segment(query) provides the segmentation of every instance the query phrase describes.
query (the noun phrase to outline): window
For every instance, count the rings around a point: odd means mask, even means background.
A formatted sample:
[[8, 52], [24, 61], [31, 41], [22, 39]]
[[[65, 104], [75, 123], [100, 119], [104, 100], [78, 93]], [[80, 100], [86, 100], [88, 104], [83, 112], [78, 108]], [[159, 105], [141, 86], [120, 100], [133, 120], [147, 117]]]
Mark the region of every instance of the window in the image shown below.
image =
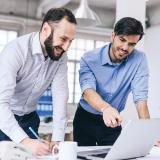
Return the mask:
[[[71, 47], [69, 49], [67, 54], [68, 56], [68, 76], [69, 94], [69, 98], [68, 103], [73, 103], [71, 104], [78, 103], [81, 95], [81, 91], [79, 83], [79, 73], [78, 73], [80, 66], [79, 67], [79, 62], [83, 54], [87, 51], [92, 50], [95, 48], [96, 48], [100, 47], [106, 43], [105, 41], [101, 41], [82, 39], [75, 39], [72, 43]], [[52, 114], [52, 98], [50, 86], [41, 97], [37, 106], [37, 111], [40, 116], [51, 116]], [[53, 99], [54, 101], [54, 96]]]
[[16, 31], [2, 30], [0, 28], [0, 52], [1, 52], [5, 45], [10, 41], [16, 38], [17, 36], [17, 32]]
[[100, 47], [106, 43], [105, 41], [100, 41], [84, 39], [75, 39], [72, 43], [72, 44], [67, 54], [68, 54], [68, 74], [69, 92], [69, 99], [68, 103], [78, 103], [81, 95], [81, 91], [79, 83], [79, 73], [78, 73], [80, 66], [79, 67], [79, 62], [82, 56], [86, 51], [93, 50], [95, 48], [96, 48]]

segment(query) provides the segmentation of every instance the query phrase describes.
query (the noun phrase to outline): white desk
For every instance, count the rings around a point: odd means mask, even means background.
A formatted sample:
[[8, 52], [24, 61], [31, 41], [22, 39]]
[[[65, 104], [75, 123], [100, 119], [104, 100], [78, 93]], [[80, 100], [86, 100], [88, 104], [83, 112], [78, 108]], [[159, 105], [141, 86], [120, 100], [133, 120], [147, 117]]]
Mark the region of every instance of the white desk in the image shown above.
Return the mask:
[[[151, 151], [150, 150], [150, 154], [145, 157], [141, 158], [136, 158], [136, 160], [160, 160], [160, 148], [156, 147], [153, 147]], [[93, 146], [95, 147], [78, 147], [78, 151], [91, 151], [96, 149], [97, 147], [97, 146]], [[55, 158], [51, 156], [44, 156], [39, 159], [37, 159], [35, 160], [39, 160], [41, 159], [42, 160], [57, 160], [59, 159], [55, 157]], [[103, 149], [107, 147], [102, 146], [98, 146], [98, 149], [99, 148]], [[98, 158], [95, 159], [98, 160]], [[35, 159], [31, 159], [34, 160]]]
[[150, 150], [150, 154], [145, 157], [141, 158], [136, 158], [139, 160], [160, 160], [160, 148], [158, 147], [153, 147], [151, 151]]

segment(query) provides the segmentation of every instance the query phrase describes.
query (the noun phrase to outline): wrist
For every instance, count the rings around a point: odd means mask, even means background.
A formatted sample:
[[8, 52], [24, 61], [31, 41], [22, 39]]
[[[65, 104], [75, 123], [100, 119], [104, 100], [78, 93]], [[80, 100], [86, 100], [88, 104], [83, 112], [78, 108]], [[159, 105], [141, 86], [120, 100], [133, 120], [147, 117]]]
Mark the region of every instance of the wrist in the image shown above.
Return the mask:
[[24, 144], [25, 144], [29, 142], [31, 140], [29, 139], [31, 138], [27, 137], [25, 138], [19, 143]]
[[111, 106], [108, 104], [104, 106], [99, 110], [102, 112], [102, 113]]

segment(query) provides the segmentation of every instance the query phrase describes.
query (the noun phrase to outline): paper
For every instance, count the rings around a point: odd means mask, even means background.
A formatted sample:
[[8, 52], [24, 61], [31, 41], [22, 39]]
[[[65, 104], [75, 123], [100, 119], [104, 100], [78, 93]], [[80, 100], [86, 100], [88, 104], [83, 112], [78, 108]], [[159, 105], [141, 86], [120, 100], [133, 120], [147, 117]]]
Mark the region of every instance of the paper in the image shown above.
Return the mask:
[[58, 155], [48, 155], [44, 156], [39, 156], [35, 159], [40, 160], [58, 160]]

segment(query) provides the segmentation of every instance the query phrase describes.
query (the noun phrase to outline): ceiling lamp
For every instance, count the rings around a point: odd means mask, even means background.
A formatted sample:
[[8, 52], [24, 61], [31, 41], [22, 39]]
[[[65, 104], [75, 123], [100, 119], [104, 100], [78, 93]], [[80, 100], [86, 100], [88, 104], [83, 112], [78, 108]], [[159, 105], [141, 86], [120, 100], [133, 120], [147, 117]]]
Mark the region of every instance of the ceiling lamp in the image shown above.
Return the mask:
[[92, 26], [100, 25], [101, 23], [100, 19], [94, 11], [93, 11], [89, 8], [87, 0], [81, 0], [80, 6], [79, 6], [77, 10], [75, 10], [75, 16], [77, 20], [78, 25], [81, 26], [87, 27]]

